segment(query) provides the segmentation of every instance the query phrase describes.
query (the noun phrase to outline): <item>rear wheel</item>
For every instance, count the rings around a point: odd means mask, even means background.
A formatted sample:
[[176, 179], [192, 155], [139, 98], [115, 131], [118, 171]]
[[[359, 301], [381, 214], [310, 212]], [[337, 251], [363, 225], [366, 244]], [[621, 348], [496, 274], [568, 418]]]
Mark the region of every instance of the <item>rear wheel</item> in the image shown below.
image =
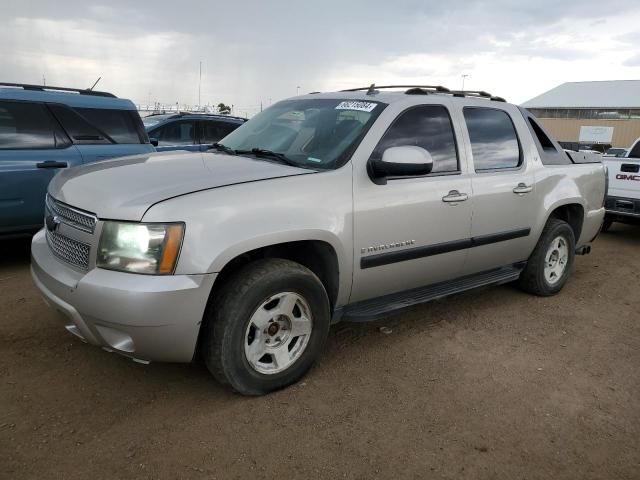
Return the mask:
[[565, 222], [556, 218], [551, 218], [545, 227], [539, 240], [520, 277], [520, 285], [525, 291], [541, 296], [549, 296], [558, 293], [564, 286], [569, 276], [575, 257], [575, 240], [572, 228]]
[[287, 386], [295, 382], [305, 374], [319, 354], [328, 335], [330, 320], [330, 311], [328, 297], [322, 284], [315, 274], [302, 265], [283, 259], [266, 259], [252, 263], [235, 274], [217, 294], [207, 314], [203, 347], [203, 357], [208, 368], [219, 381], [246, 395], [261, 395]]

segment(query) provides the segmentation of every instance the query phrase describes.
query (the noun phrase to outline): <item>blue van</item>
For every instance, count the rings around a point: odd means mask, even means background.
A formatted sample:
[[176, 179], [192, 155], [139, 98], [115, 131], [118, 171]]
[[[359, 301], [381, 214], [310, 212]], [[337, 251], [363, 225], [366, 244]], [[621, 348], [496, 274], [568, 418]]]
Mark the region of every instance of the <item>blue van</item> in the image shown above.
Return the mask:
[[140, 117], [133, 103], [129, 100], [118, 98], [109, 93], [88, 90], [6, 83], [0, 83], [0, 238], [33, 233], [43, 226], [45, 193], [50, 180], [61, 169], [121, 156], [153, 152], [154, 148], [150, 143]]
[[143, 118], [142, 120], [152, 143], [156, 146], [157, 151], [177, 150], [198, 151], [205, 151], [248, 120], [244, 118], [218, 114], [196, 113], [185, 112], [170, 114], [153, 114]]

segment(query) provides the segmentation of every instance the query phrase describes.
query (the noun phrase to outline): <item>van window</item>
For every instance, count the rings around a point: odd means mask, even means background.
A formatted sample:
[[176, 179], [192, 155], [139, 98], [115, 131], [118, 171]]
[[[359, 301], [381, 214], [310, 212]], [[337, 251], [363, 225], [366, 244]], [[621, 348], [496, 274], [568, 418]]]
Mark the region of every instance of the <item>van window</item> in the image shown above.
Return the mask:
[[65, 105], [49, 104], [49, 107], [75, 144], [85, 145], [90, 144], [137, 144], [144, 143], [145, 138], [140, 139], [139, 130], [143, 129], [142, 125], [137, 124], [142, 122], [134, 117], [138, 113], [125, 110], [81, 108], [71, 108]]
[[149, 136], [157, 139], [160, 146], [167, 145], [190, 145], [194, 144], [194, 135], [195, 125], [193, 121], [177, 121], [175, 122], [171, 122], [150, 132], [149, 131]]
[[421, 147], [429, 152], [433, 160], [433, 166], [432, 173], [446, 173], [459, 171], [456, 144], [450, 117], [446, 108], [440, 104], [414, 107], [401, 113], [384, 135], [371, 156], [375, 159], [380, 159], [385, 150], [391, 147], [412, 145]]
[[628, 155], [629, 158], [640, 158], [640, 139], [638, 139], [635, 144], [630, 151]]
[[0, 149], [39, 149], [56, 148], [55, 125], [44, 104], [20, 102], [9, 102], [1, 101], [0, 106]]
[[92, 124], [97, 127], [105, 133], [118, 144], [137, 144], [141, 143], [133, 116], [138, 114], [127, 110], [103, 109], [79, 108], [74, 109]]
[[200, 123], [201, 127], [200, 132], [200, 143], [205, 144], [212, 144], [220, 140], [237, 128], [240, 124], [229, 123], [206, 120], [201, 120]]
[[522, 157], [515, 128], [508, 114], [503, 110], [481, 107], [466, 107], [463, 111], [466, 124], [468, 129], [472, 151], [473, 160], [476, 171], [491, 170], [519, 167]]

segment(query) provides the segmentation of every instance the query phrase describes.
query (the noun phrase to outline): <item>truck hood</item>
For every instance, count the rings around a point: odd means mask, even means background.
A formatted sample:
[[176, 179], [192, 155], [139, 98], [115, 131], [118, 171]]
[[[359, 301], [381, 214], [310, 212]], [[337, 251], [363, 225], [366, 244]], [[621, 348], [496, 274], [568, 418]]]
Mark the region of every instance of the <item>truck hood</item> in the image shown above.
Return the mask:
[[100, 218], [139, 221], [150, 206], [164, 200], [189, 193], [232, 185], [298, 175], [317, 173], [312, 170], [293, 167], [259, 159], [208, 152], [168, 152], [131, 156], [92, 164], [61, 171], [50, 183], [48, 191], [56, 199], [74, 207], [94, 213]]

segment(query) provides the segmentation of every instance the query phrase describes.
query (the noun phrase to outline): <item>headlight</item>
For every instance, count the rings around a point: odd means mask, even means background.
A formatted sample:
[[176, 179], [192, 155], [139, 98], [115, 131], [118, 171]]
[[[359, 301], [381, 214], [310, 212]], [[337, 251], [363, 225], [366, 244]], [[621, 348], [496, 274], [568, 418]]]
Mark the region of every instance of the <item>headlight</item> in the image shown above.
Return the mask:
[[136, 273], [164, 275], [173, 273], [178, 257], [184, 233], [184, 224], [180, 223], [159, 224], [155, 223], [149, 224], [106, 221], [103, 226], [99, 244], [97, 259], [97, 266], [101, 268]]

